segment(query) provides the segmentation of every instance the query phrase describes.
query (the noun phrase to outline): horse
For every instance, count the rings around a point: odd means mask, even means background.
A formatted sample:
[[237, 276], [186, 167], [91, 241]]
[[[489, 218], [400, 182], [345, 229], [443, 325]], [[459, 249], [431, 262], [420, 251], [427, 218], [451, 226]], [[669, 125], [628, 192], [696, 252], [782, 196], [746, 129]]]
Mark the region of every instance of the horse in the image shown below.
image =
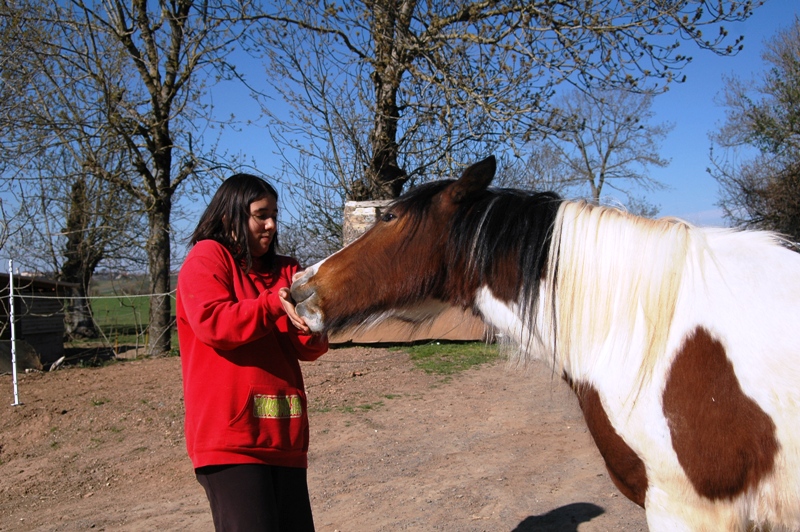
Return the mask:
[[457, 306], [473, 312], [515, 344], [517, 361], [544, 360], [571, 386], [612, 481], [624, 495], [643, 508], [651, 531], [800, 531], [800, 257], [776, 233], [697, 227], [675, 218], [646, 219], [616, 208], [563, 199], [556, 194], [489, 187], [496, 172], [496, 160], [490, 157], [465, 169], [460, 177], [420, 185], [393, 202], [361, 238], [306, 270], [290, 289], [299, 314], [316, 333], [371, 326], [393, 316], [413, 325], [429, 322], [445, 308]]

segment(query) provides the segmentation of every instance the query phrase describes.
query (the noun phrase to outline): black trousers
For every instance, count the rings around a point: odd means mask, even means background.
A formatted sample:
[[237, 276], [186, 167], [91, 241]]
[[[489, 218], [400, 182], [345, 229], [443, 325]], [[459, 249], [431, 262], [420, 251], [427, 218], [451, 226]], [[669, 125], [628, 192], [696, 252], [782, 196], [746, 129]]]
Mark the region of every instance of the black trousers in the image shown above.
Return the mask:
[[205, 489], [211, 508], [214, 525], [217, 532], [314, 532], [314, 527], [308, 490], [306, 469], [253, 464], [239, 464], [201, 467], [195, 470], [198, 481]]

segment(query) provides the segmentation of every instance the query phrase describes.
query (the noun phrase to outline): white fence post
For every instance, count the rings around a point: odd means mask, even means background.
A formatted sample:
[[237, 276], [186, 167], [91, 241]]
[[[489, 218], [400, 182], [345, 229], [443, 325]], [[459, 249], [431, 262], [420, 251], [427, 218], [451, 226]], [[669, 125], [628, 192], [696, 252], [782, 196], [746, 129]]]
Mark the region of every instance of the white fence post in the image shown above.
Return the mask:
[[12, 406], [18, 406], [22, 403], [19, 402], [18, 381], [17, 374], [16, 351], [15, 325], [14, 310], [14, 295], [13, 272], [13, 259], [9, 259], [8, 263], [9, 279], [9, 319], [11, 338], [11, 342], [10, 346], [11, 352], [12, 376], [14, 399]]

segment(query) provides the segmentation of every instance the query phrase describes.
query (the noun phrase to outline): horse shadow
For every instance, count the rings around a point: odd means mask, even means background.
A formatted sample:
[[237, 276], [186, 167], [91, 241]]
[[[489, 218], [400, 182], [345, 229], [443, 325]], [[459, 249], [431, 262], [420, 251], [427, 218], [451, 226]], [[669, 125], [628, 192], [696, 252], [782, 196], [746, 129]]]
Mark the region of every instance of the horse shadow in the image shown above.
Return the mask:
[[523, 520], [512, 532], [577, 532], [579, 524], [590, 521], [594, 518], [604, 513], [604, 509], [594, 504], [588, 503], [573, 503], [552, 510], [542, 515], [530, 516]]

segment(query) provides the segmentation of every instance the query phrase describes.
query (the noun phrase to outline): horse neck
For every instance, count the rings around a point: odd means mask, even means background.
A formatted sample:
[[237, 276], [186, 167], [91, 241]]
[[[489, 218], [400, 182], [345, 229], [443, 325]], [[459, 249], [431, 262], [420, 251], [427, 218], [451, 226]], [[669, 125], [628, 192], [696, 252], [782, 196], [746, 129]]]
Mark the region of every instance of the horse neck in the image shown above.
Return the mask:
[[558, 372], [578, 377], [592, 372], [601, 357], [610, 357], [611, 362], [636, 366], [641, 380], [647, 379], [656, 361], [664, 352], [677, 303], [678, 293], [686, 264], [692, 230], [687, 224], [673, 220], [651, 220], [633, 216], [615, 209], [594, 206], [581, 202], [565, 202], [560, 208], [556, 219], [539, 301], [525, 310], [530, 314], [521, 319], [531, 330], [522, 349], [530, 353], [536, 349], [544, 349], [545, 356], [551, 356]]

